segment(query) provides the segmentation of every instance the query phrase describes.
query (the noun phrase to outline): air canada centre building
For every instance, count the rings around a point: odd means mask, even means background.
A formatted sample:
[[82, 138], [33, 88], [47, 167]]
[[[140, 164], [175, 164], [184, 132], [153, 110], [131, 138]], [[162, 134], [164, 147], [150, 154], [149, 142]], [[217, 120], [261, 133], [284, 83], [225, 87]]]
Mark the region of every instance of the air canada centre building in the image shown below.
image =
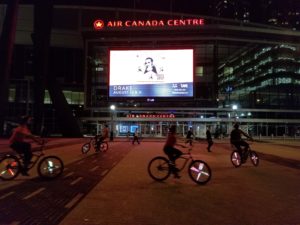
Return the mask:
[[[126, 9], [58, 5], [54, 7], [51, 41], [52, 48], [79, 49], [82, 54], [83, 66], [82, 76], [84, 77], [81, 90], [84, 94], [83, 108], [85, 113], [76, 114], [80, 122], [83, 134], [99, 133], [104, 124], [108, 124], [116, 136], [122, 137], [138, 128], [143, 137], [163, 137], [167, 134], [168, 128], [171, 124], [177, 125], [177, 132], [184, 135], [191, 126], [197, 137], [204, 137], [208, 124], [216, 137], [224, 137], [228, 135], [234, 122], [239, 121], [243, 129], [255, 136], [289, 136], [295, 138], [300, 134], [300, 32], [259, 24], [243, 23], [239, 21], [196, 15]], [[31, 33], [30, 26], [21, 16], [19, 19], [25, 28], [17, 27], [17, 41], [19, 45], [31, 45], [30, 40], [24, 38], [26, 32]], [[29, 4], [19, 9], [25, 14], [30, 14], [34, 11]], [[72, 85], [65, 85], [66, 90], [72, 91]]]

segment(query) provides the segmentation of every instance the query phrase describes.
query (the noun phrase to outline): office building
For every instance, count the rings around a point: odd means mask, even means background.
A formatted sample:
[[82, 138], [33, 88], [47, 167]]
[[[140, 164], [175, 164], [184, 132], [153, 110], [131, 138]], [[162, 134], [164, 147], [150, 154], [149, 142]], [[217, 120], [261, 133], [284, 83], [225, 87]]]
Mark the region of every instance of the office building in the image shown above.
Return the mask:
[[[189, 127], [193, 127], [198, 138], [204, 136], [206, 126], [211, 124], [213, 134], [227, 136], [235, 121], [242, 122], [242, 127], [254, 135], [271, 136], [296, 135], [299, 124], [299, 94], [294, 82], [299, 71], [299, 57], [297, 51], [300, 38], [299, 32], [262, 24], [252, 23], [245, 16], [245, 21], [227, 19], [194, 14], [176, 13], [172, 10], [166, 12], [149, 10], [85, 6], [54, 5], [53, 17], [49, 50], [48, 71], [50, 75], [63, 88], [45, 90], [43, 117], [43, 126], [48, 128], [48, 134], [61, 134], [62, 121], [57, 120], [61, 113], [51, 98], [63, 93], [75, 119], [80, 127], [82, 134], [98, 134], [104, 124], [108, 123], [115, 136], [124, 136], [137, 127], [144, 136], [164, 137], [170, 125], [175, 123], [178, 127], [178, 132], [184, 135]], [[34, 27], [34, 7], [30, 5], [21, 5], [19, 11], [13, 65], [10, 80], [9, 111], [6, 121], [13, 121], [21, 114], [33, 114], [35, 82], [34, 69], [34, 39], [32, 35]], [[155, 75], [146, 75], [145, 65], [147, 57], [156, 66]], [[281, 100], [281, 88], [285, 89], [284, 96], [291, 99], [291, 104], [285, 100]], [[268, 97], [264, 95], [269, 84]], [[3, 5], [0, 10], [6, 11]], [[113, 104], [115, 109], [110, 109]]]

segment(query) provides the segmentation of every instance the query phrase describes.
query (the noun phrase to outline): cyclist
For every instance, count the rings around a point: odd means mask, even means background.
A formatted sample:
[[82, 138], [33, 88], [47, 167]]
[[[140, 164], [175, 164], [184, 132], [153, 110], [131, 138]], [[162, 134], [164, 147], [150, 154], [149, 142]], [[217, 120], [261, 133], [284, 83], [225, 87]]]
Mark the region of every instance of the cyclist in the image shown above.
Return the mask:
[[102, 131], [102, 141], [103, 141], [109, 137], [109, 132], [108, 125], [105, 125]]
[[175, 178], [180, 178], [179, 174], [178, 173], [178, 168], [176, 168], [175, 163], [176, 159], [180, 157], [182, 154], [182, 152], [174, 147], [176, 145], [183, 147], [186, 147], [182, 145], [176, 143], [176, 126], [174, 125], [169, 128], [169, 132], [163, 149], [164, 152], [168, 157], [170, 161], [171, 168]]
[[190, 146], [192, 146], [193, 138], [194, 136], [192, 127], [191, 126], [187, 133], [186, 140], [185, 144], [186, 143], [189, 143]]
[[106, 140], [104, 139], [107, 139], [109, 135], [109, 132], [108, 125], [105, 125], [101, 133], [101, 135], [97, 135], [95, 136], [96, 142], [96, 151], [99, 151], [99, 148], [102, 142]]
[[210, 130], [210, 126], [207, 126], [206, 136], [207, 144], [208, 142], [208, 147], [207, 148], [208, 152], [211, 152], [211, 149], [210, 151], [212, 144], [213, 146], [213, 142]]
[[132, 144], [134, 144], [136, 140], [138, 144], [140, 144], [139, 139], [139, 134], [138, 129], [137, 127], [134, 133], [134, 136], [132, 142]]
[[[248, 151], [249, 145], [247, 142], [242, 139], [242, 135], [248, 138], [253, 141], [253, 138], [251, 136], [240, 129], [239, 128], [239, 124], [237, 123], [234, 124], [234, 128], [231, 132], [230, 136], [230, 140], [231, 144], [233, 144], [239, 152], [241, 156], [245, 155], [243, 153]], [[243, 149], [241, 148], [244, 147]], [[243, 158], [242, 160], [244, 160]]]
[[31, 161], [32, 155], [31, 148], [31, 144], [25, 140], [27, 139], [25, 138], [29, 138], [40, 144], [42, 143], [42, 142], [41, 138], [32, 134], [28, 126], [31, 122], [33, 117], [29, 116], [23, 116], [21, 118], [19, 126], [15, 128], [9, 140], [10, 146], [11, 148], [19, 154], [23, 154], [24, 155], [23, 160], [23, 170], [21, 171], [22, 175], [27, 176], [29, 176], [28, 171], [28, 167]]
[[130, 131], [128, 129], [126, 136], [129, 141], [130, 141]]

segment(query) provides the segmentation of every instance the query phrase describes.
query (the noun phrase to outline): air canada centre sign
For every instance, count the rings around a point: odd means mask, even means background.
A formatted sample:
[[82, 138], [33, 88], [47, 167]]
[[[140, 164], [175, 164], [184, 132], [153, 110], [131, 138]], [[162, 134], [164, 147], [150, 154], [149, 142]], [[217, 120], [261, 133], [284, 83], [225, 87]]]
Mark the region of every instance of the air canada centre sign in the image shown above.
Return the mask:
[[93, 24], [94, 29], [97, 30], [101, 30], [107, 28], [136, 28], [157, 27], [175, 27], [196, 26], [203, 26], [204, 24], [204, 19], [200, 18], [193, 18], [191, 19], [173, 19], [161, 20], [163, 19], [157, 20], [123, 20], [118, 20], [104, 21], [100, 19], [95, 20]]

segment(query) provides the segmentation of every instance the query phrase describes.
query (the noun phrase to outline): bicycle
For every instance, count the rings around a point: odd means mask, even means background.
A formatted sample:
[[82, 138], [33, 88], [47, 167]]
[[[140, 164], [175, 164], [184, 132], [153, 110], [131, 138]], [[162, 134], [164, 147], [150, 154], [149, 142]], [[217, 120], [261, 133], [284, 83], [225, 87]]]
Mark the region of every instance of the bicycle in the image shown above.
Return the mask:
[[257, 167], [259, 164], [259, 158], [257, 153], [250, 148], [250, 145], [247, 151], [243, 150], [242, 152], [242, 156], [238, 150], [234, 150], [231, 155], [231, 161], [234, 167], [239, 167], [246, 162], [249, 157], [253, 165]]
[[[43, 151], [45, 146], [45, 142], [43, 142], [37, 151], [32, 152], [33, 155], [30, 163], [28, 167], [28, 170], [32, 169], [38, 162], [37, 169], [38, 175], [42, 178], [48, 179], [52, 179], [56, 178], [62, 174], [64, 169], [64, 165], [62, 160], [59, 157], [51, 155], [46, 157]], [[20, 172], [24, 170], [23, 154], [8, 154], [3, 157], [0, 161], [0, 178], [3, 180], [11, 180], [16, 178], [20, 173]]]
[[193, 144], [193, 138], [186, 138], [185, 143], [185, 144], [189, 144], [189, 146], [192, 146]]
[[81, 148], [82, 154], [86, 154], [90, 151], [91, 147], [93, 147], [96, 153], [97, 152], [106, 152], [108, 149], [108, 145], [107, 141], [99, 141], [101, 142], [97, 145], [98, 140], [99, 142], [98, 138], [102, 138], [100, 137], [95, 136], [95, 137], [90, 138], [90, 141], [86, 143], [83, 144]]
[[[177, 164], [180, 160], [181, 161], [180, 166], [178, 169], [179, 172], [183, 170], [186, 166], [189, 161], [191, 162], [188, 166], [188, 173], [192, 181], [193, 181], [198, 184], [203, 185], [210, 181], [212, 175], [211, 170], [207, 163], [201, 160], [195, 160], [192, 155], [191, 152], [192, 148], [188, 148], [188, 152], [185, 152], [176, 160]], [[163, 156], [157, 156], [150, 161], [148, 165], [148, 172], [151, 178], [155, 180], [156, 181], [163, 181], [167, 179], [173, 172], [174, 174], [174, 166], [169, 159]]]

